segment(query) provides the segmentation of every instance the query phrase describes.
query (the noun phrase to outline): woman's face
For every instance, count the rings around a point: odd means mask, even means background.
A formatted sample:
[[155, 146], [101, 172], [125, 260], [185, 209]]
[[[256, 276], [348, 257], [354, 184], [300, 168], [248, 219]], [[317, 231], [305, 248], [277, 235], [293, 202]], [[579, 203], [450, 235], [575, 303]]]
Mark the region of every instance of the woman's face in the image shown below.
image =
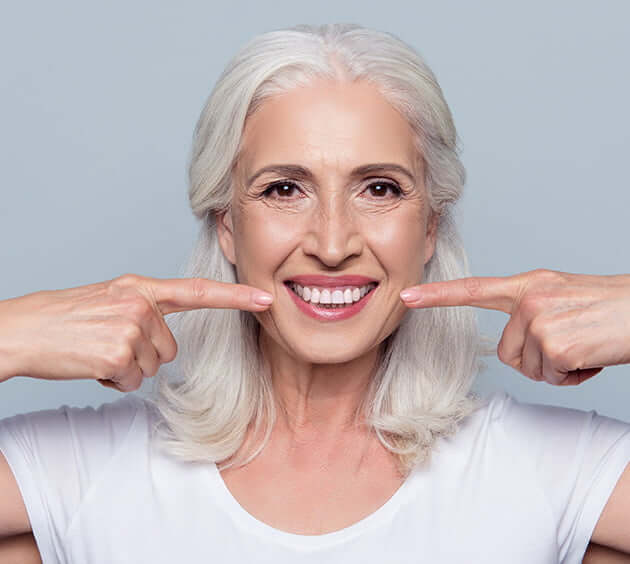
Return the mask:
[[[267, 311], [255, 314], [268, 336], [292, 356], [311, 363], [334, 363], [350, 361], [372, 350], [396, 329], [407, 310], [398, 292], [421, 281], [424, 265], [434, 252], [435, 228], [426, 197], [422, 159], [416, 158], [411, 127], [374, 88], [365, 83], [336, 83], [321, 81], [265, 101], [246, 122], [241, 154], [235, 174], [235, 190], [231, 210], [219, 218], [218, 231], [222, 248], [229, 261], [236, 265], [238, 281], [273, 293], [275, 301]], [[330, 296], [331, 301], [344, 300], [344, 306], [313, 304], [314, 300], [324, 301]], [[399, 168], [364, 168], [379, 163], [391, 163]], [[285, 169], [260, 171], [274, 165]], [[365, 277], [354, 279], [334, 279], [343, 276]], [[301, 282], [299, 289], [289, 281]]]

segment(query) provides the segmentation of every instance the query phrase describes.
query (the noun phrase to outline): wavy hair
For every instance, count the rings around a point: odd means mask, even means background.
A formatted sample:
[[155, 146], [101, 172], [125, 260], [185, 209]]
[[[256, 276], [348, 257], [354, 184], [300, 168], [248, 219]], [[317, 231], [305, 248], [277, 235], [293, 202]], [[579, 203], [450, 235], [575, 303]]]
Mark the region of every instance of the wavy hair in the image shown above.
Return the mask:
[[[455, 224], [453, 206], [460, 197], [465, 181], [465, 170], [459, 158], [458, 138], [449, 108], [433, 73], [414, 49], [393, 35], [346, 22], [321, 25], [301, 25], [264, 33], [251, 39], [226, 66], [205, 104], [195, 128], [189, 163], [189, 198], [192, 211], [201, 223], [198, 240], [181, 275], [237, 283], [235, 268], [225, 257], [218, 243], [215, 214], [229, 209], [245, 120], [267, 99], [320, 78], [341, 81], [368, 81], [406, 118], [413, 130], [419, 158], [424, 158], [428, 202], [439, 218], [435, 253], [425, 266], [424, 281], [431, 282], [469, 276], [468, 261]], [[277, 416], [270, 371], [258, 346], [259, 324], [253, 313], [229, 309], [203, 309], [173, 314], [167, 322], [179, 345], [177, 359], [159, 369], [149, 401], [161, 414], [155, 439], [169, 454], [186, 461], [216, 462], [220, 469], [247, 464], [265, 448]], [[380, 344], [380, 358], [359, 411], [369, 428], [397, 459], [400, 471], [406, 476], [415, 465], [428, 462], [436, 439], [454, 434], [461, 420], [475, 411], [482, 404], [470, 389], [479, 370], [485, 366], [479, 357], [487, 353], [471, 306], [408, 310], [397, 328]], [[259, 440], [238, 459], [229, 460], [242, 446], [249, 428]]]

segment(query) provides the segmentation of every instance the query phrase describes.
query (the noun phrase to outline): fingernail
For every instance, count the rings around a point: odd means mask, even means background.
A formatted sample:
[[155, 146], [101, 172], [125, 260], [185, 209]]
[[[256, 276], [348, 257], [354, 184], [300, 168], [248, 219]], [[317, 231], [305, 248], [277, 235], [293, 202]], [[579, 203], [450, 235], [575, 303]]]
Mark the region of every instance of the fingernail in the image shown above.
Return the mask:
[[418, 289], [407, 289], [400, 292], [400, 296], [403, 301], [418, 301], [421, 297], [421, 291]]
[[254, 303], [258, 304], [259, 305], [267, 305], [271, 304], [273, 300], [273, 296], [270, 294], [261, 292], [259, 293], [254, 294]]

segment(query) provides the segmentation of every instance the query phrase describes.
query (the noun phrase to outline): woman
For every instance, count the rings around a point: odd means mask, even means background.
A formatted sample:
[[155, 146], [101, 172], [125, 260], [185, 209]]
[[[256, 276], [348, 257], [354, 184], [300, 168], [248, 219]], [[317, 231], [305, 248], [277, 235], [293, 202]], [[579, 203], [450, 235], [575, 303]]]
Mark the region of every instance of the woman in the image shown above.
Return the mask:
[[[580, 562], [590, 541], [630, 552], [627, 522], [630, 510], [630, 424], [571, 409], [520, 404], [503, 393], [483, 402], [470, 393], [483, 348], [470, 306], [494, 308], [511, 314], [497, 352], [500, 359], [529, 377], [559, 385], [575, 385], [609, 365], [630, 362], [630, 276], [581, 276], [539, 269], [503, 279], [470, 278], [452, 214], [465, 180], [451, 115], [434, 76], [414, 51], [391, 35], [351, 25], [305, 26], [260, 35], [243, 48], [222, 74], [198, 121], [190, 166], [190, 203], [203, 225], [184, 280], [160, 280], [134, 275], [67, 290], [39, 292], [2, 302], [2, 380], [18, 375], [52, 379], [91, 378], [124, 392], [136, 391], [144, 378], [157, 374], [155, 397], [145, 400], [132, 394], [98, 408], [64, 408], [6, 418], [0, 424], [1, 490], [0, 531], [7, 536], [33, 531], [43, 562], [170, 562], [176, 560], [254, 561], [535, 562]], [[177, 358], [170, 373], [157, 369]]]

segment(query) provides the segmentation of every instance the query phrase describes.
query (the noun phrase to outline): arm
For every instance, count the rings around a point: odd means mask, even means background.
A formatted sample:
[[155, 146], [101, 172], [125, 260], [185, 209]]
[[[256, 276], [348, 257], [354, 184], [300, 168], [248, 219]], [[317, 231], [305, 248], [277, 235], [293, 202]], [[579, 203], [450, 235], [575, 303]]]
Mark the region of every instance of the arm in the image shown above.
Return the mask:
[[[630, 364], [630, 274], [604, 276], [576, 274], [540, 269], [506, 277], [476, 277], [422, 284], [405, 290], [400, 294], [408, 307], [417, 308], [443, 306], [472, 306], [501, 311], [511, 315], [497, 348], [499, 359], [532, 380], [546, 382], [553, 385], [578, 385], [597, 374], [606, 366]], [[591, 542], [630, 554], [630, 463], [619, 479], [602, 512], [591, 536]]]
[[610, 548], [599, 545], [595, 543], [591, 542], [588, 547], [582, 562], [584, 564], [630, 564], [630, 554], [623, 553]]
[[[20, 371], [18, 367], [19, 362], [15, 351], [11, 347], [7, 346], [8, 339], [4, 338], [0, 338], [0, 382], [3, 382], [15, 376], [19, 375]], [[0, 321], [2, 321], [8, 330], [11, 330], [9, 323], [4, 322], [11, 318], [11, 307], [15, 299], [8, 299], [6, 300], [0, 300]], [[2, 329], [2, 324], [0, 324], [0, 329]]]
[[[604, 508], [592, 535], [591, 542], [595, 543], [625, 552], [630, 554], [630, 465], [629, 463], [616, 485]], [[630, 563], [630, 555], [628, 560]]]
[[0, 499], [2, 499], [2, 503], [0, 503], [0, 542], [4, 542], [4, 538], [31, 532], [31, 525], [21, 493], [12, 471], [4, 455], [0, 451]]
[[32, 533], [24, 533], [22, 534], [4, 538], [0, 538], [0, 564], [42, 564], [40, 553]]

